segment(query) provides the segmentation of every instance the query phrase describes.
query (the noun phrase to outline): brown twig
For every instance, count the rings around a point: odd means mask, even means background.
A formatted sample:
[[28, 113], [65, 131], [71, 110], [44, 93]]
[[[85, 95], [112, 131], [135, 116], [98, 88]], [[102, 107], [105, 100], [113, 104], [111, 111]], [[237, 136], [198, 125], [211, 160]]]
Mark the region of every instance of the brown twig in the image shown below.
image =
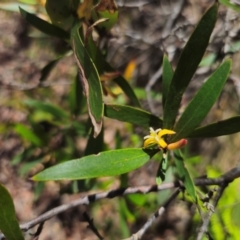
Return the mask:
[[[208, 226], [210, 222], [211, 217], [214, 212], [215, 211], [209, 210], [208, 211], [205, 217], [204, 217], [202, 225], [199, 231], [198, 235], [196, 239], [199, 240], [201, 240], [203, 238], [204, 234], [208, 233], [207, 232]], [[214, 199], [213, 205], [214, 209], [216, 208], [217, 204], [223, 193], [225, 189], [228, 185], [228, 183], [224, 183], [218, 190], [215, 198]]]
[[[144, 186], [136, 187], [122, 188], [105, 192], [89, 195], [71, 202], [67, 204], [64, 204], [52, 209], [49, 211], [26, 223], [20, 225], [20, 227], [23, 231], [27, 231], [37, 225], [67, 210], [80, 205], [88, 205], [93, 202], [106, 198], [113, 198], [119, 196], [123, 196], [136, 193], [145, 194], [152, 192], [156, 192], [158, 191], [180, 187], [182, 185], [178, 182], [174, 182], [172, 183], [166, 183], [159, 185]], [[205, 186], [212, 185], [225, 186], [231, 182], [235, 179], [240, 177], [240, 166], [235, 168], [222, 175], [218, 178], [198, 178], [194, 180], [195, 186]], [[0, 233], [0, 240], [4, 240], [4, 235]]]
[[104, 240], [104, 239], [100, 234], [95, 226], [93, 222], [93, 219], [86, 213], [88, 212], [84, 212], [83, 215], [85, 219], [88, 223], [88, 225], [89, 223], [88, 228], [90, 228], [93, 232], [100, 240]]
[[148, 219], [148, 220], [144, 225], [137, 233], [134, 234], [129, 238], [123, 240], [140, 240], [144, 234], [148, 229], [154, 222], [157, 218], [163, 214], [168, 206], [177, 196], [181, 190], [180, 186], [179, 188], [176, 189], [170, 198], [166, 201], [164, 205], [160, 207], [156, 213]]
[[45, 222], [41, 222], [43, 223], [40, 223], [35, 234], [33, 234], [33, 238], [34, 236], [33, 240], [38, 240], [41, 233], [43, 229], [43, 226]]

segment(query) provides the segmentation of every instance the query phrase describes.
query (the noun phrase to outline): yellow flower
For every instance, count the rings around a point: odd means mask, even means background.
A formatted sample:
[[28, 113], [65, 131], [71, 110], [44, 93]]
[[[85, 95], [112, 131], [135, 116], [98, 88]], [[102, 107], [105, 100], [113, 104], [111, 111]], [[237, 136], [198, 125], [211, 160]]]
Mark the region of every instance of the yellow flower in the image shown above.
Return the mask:
[[165, 149], [172, 150], [180, 148], [186, 145], [187, 144], [187, 140], [186, 139], [182, 139], [178, 141], [173, 143], [167, 144], [164, 139], [163, 136], [168, 135], [172, 135], [177, 133], [173, 131], [166, 129], [158, 129], [154, 130], [154, 129], [150, 127], [150, 135], [145, 136], [144, 139], [145, 139], [144, 144], [144, 148], [146, 148], [150, 146], [157, 145], [162, 149]]
[[159, 129], [161, 128], [154, 130], [154, 129], [150, 127], [150, 135], [145, 136], [144, 139], [145, 139], [144, 144], [144, 148], [148, 147], [148, 146], [157, 144], [159, 147], [165, 149], [168, 145], [163, 138], [164, 134], [165, 135], [171, 134], [169, 135], [175, 134], [175, 132], [171, 130], [165, 129]]

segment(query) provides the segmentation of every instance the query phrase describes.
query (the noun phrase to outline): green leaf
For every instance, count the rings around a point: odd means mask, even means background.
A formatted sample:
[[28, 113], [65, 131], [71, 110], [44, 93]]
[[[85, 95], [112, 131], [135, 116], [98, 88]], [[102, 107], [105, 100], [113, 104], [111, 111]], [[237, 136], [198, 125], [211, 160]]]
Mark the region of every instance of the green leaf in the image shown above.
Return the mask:
[[81, 84], [79, 80], [79, 75], [77, 74], [71, 87], [71, 89], [69, 95], [69, 103], [70, 109], [72, 114], [77, 115], [81, 112], [83, 107], [84, 107], [86, 103], [86, 99], [84, 98], [82, 85]]
[[240, 217], [239, 219], [240, 211], [240, 203], [238, 202], [236, 203], [232, 206], [231, 215], [232, 223], [237, 227], [239, 227], [240, 225]]
[[75, 13], [79, 3], [79, 0], [70, 0], [72, 1], [66, 0], [46, 0], [45, 7], [46, 10], [53, 24], [61, 28], [66, 29], [70, 29], [74, 21], [74, 14]]
[[68, 113], [63, 110], [57, 106], [53, 105], [53, 104], [41, 102], [36, 100], [29, 99], [29, 100], [24, 101], [24, 104], [28, 106], [28, 107], [35, 108], [37, 110], [38, 110], [49, 113], [57, 119], [55, 120], [63, 120], [68, 118], [69, 117]]
[[102, 22], [96, 25], [97, 28], [102, 28], [107, 31], [111, 31], [110, 30], [116, 23], [118, 19], [118, 10], [115, 1], [109, 0], [100, 0], [99, 4], [94, 7], [91, 12], [91, 15], [94, 22], [96, 22], [101, 19], [107, 19], [107, 21]]
[[183, 50], [181, 54], [169, 88], [168, 94], [166, 100], [164, 107], [164, 128], [172, 129], [179, 109], [183, 93], [188, 85], [198, 66], [208, 45], [209, 39], [214, 27], [217, 17], [218, 4], [216, 3], [205, 13], [195, 29]]
[[104, 141], [104, 128], [102, 128], [101, 132], [99, 134], [95, 139], [94, 136], [94, 130], [92, 127], [91, 131], [87, 144], [86, 148], [85, 149], [84, 156], [92, 154], [97, 154], [102, 151], [103, 151]]
[[7, 240], [24, 240], [24, 238], [20, 228], [16, 217], [14, 205], [11, 197], [9, 193], [5, 187], [0, 184], [0, 229], [5, 236]]
[[27, 162], [26, 161], [23, 165], [22, 163], [18, 169], [18, 172], [21, 177], [27, 177], [29, 176], [29, 172], [35, 167], [41, 165], [43, 161], [43, 159], [38, 159], [38, 160]]
[[44, 33], [51, 36], [60, 38], [65, 39], [69, 39], [69, 37], [70, 37], [68, 33], [62, 29], [49, 23], [48, 22], [37, 17], [36, 15], [29, 13], [21, 8], [19, 8], [20, 10], [20, 12], [23, 18], [32, 25], [39, 30]]
[[41, 76], [39, 80], [41, 82], [45, 81], [46, 79], [49, 75], [52, 70], [61, 58], [60, 58], [53, 60], [49, 62], [46, 66], [42, 68], [41, 72]]
[[146, 204], [148, 197], [147, 195], [137, 194], [129, 194], [131, 195], [127, 195], [126, 198], [132, 203], [137, 206], [144, 207], [145, 203]]
[[132, 149], [131, 148], [127, 149], [123, 149], [107, 151], [100, 153], [96, 155], [92, 155], [86, 156], [80, 159], [68, 161], [52, 167], [41, 172], [34, 176], [32, 179], [36, 181], [60, 180], [67, 179], [71, 180], [80, 179], [85, 179], [101, 177], [110, 176], [114, 176], [129, 172], [140, 167], [146, 163], [156, 152], [156, 150], [152, 151], [145, 151], [141, 148], [136, 148]]
[[105, 104], [105, 107], [104, 112], [105, 116], [110, 118], [125, 122], [127, 122], [138, 125], [144, 127], [162, 128], [162, 120], [156, 116], [151, 114], [151, 113], [145, 111], [138, 108], [131, 107], [122, 105]]
[[16, 124], [14, 128], [15, 132], [20, 135], [23, 139], [32, 143], [36, 145], [37, 146], [41, 146], [42, 144], [42, 140], [31, 130], [24, 125], [22, 124]]
[[121, 232], [121, 237], [125, 239], [126, 238], [130, 235], [130, 232], [128, 224], [130, 223], [134, 223], [136, 220], [136, 216], [134, 215], [133, 214], [129, 208], [129, 203], [128, 205], [126, 201], [124, 198], [120, 198], [119, 201], [119, 209], [118, 207], [119, 217], [120, 218], [119, 220], [118, 227]]
[[[141, 108], [141, 104], [140, 104], [138, 99], [136, 95], [133, 90], [133, 89], [128, 82], [123, 76], [119, 75], [117, 78], [113, 79], [113, 83], [114, 81], [123, 91], [130, 100], [134, 106]], [[110, 64], [108, 68], [107, 66], [106, 69], [110, 71], [114, 69], [110, 67]]]
[[188, 193], [197, 204], [197, 197], [195, 187], [192, 179], [186, 167], [185, 168], [184, 160], [182, 156], [180, 151], [179, 150], [175, 150], [177, 151], [174, 151], [174, 161], [176, 166], [177, 172], [178, 175], [180, 179], [183, 183], [185, 188]]
[[[109, 63], [106, 62], [100, 50], [99, 50], [94, 42], [90, 36], [88, 39], [88, 46], [87, 44], [88, 51], [94, 61], [95, 64], [98, 70], [101, 74], [105, 72], [116, 72], [116, 70], [111, 67]], [[115, 83], [119, 86], [134, 105], [138, 107], [142, 107], [141, 106], [132, 88], [129, 84], [123, 77], [124, 76], [119, 75], [118, 77], [112, 80]]]
[[163, 83], [162, 81], [163, 87], [162, 85], [163, 91], [162, 89], [163, 99], [163, 106], [164, 106], [166, 99], [168, 95], [169, 89], [173, 76], [174, 73], [171, 65], [166, 55], [164, 55], [163, 62], [163, 68], [162, 79]]
[[216, 53], [211, 53], [209, 54], [205, 57], [203, 58], [199, 65], [201, 67], [209, 67], [213, 65], [215, 61], [217, 56]]
[[163, 156], [162, 159], [157, 172], [156, 181], [157, 185], [159, 185], [165, 180], [167, 168], [168, 166], [168, 158], [167, 154], [162, 154], [164, 155], [162, 156], [166, 155], [165, 159]]
[[14, 2], [16, 3], [12, 2], [9, 2], [11, 3], [0, 3], [0, 9], [8, 11], [19, 12], [19, 7], [25, 8], [26, 9], [30, 12], [35, 12], [35, 8], [32, 6], [28, 6], [30, 5]]
[[240, 132], [240, 116], [236, 116], [228, 119], [213, 123], [196, 129], [187, 136], [189, 138], [199, 138], [212, 137], [216, 137], [224, 135], [234, 134], [235, 133]]
[[20, 2], [30, 5], [34, 5], [38, 4], [38, 0], [17, 0]]
[[94, 64], [97, 69], [99, 75], [103, 74], [105, 70], [104, 71], [105, 59], [102, 53], [98, 47], [97, 48], [96, 44], [93, 39], [92, 35], [87, 36], [85, 40], [85, 46], [91, 58], [94, 63]]
[[[99, 73], [100, 74], [104, 73], [105, 72], [116, 72], [116, 70], [111, 67], [109, 63], [106, 62], [104, 57], [100, 50], [97, 47], [91, 36], [88, 37], [87, 47], [86, 45], [89, 54], [94, 62], [95, 66], [96, 66]], [[137, 107], [141, 108], [141, 106], [137, 97], [135, 93], [132, 88], [128, 82], [123, 76], [120, 75], [111, 81], [118, 85], [130, 100], [133, 105]]]
[[102, 89], [98, 73], [96, 68], [86, 49], [85, 48], [80, 35], [79, 34], [79, 28], [81, 27], [80, 23], [74, 26], [71, 31], [71, 39], [73, 47], [75, 58], [77, 62], [80, 72], [80, 79], [82, 83], [85, 93], [87, 100], [88, 107], [89, 113], [92, 123], [94, 127], [94, 138], [100, 133], [102, 127], [103, 107], [103, 102]]
[[228, 77], [229, 72], [231, 67], [231, 60], [226, 60], [223, 64], [216, 69], [216, 70], [202, 86], [185, 110], [177, 123], [174, 129], [176, 134], [172, 139], [172, 141], [176, 141], [189, 135], [203, 120], [216, 101], [220, 94]]
[[237, 5], [233, 4], [228, 0], [219, 0], [220, 3], [226, 6], [231, 8], [236, 11], [240, 13], [240, 7]]

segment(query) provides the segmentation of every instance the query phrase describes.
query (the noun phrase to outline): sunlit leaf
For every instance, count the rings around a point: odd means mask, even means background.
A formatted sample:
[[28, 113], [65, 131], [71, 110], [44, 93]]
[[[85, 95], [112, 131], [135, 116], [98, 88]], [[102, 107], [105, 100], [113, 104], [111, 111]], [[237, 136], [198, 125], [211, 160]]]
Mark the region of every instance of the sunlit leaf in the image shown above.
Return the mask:
[[147, 195], [137, 194], [130, 194], [132, 195], [127, 195], [127, 199], [135, 205], [138, 206], [143, 207], [144, 205], [147, 201]]
[[136, 148], [132, 149], [121, 149], [102, 152], [96, 155], [92, 155], [86, 156], [82, 158], [65, 162], [52, 167], [45, 170], [39, 173], [32, 178], [33, 180], [38, 181], [59, 180], [68, 179], [72, 180], [77, 179], [86, 179], [99, 177], [110, 176], [114, 176], [129, 172], [140, 167], [146, 163], [156, 152], [156, 150], [152, 151], [145, 151], [141, 148]]
[[17, 0], [20, 2], [25, 3], [29, 5], [34, 5], [38, 4], [38, 0]]
[[240, 225], [240, 217], [239, 219], [240, 213], [240, 204], [239, 202], [237, 203], [233, 206], [232, 207], [231, 215], [232, 221], [235, 225], [235, 226], [239, 227]]
[[27, 5], [27, 4], [12, 2], [6, 3], [6, 2], [4, 3], [0, 3], [0, 9], [8, 11], [19, 12], [19, 8], [23, 8], [28, 10], [28, 11], [33, 13], [35, 12], [35, 8], [32, 6]]
[[13, 201], [9, 193], [5, 187], [0, 184], [0, 229], [3, 233], [5, 236], [7, 240], [24, 240], [19, 224], [16, 217]]
[[89, 113], [92, 123], [94, 127], [94, 138], [100, 133], [102, 126], [103, 108], [103, 104], [102, 89], [98, 73], [96, 68], [85, 47], [79, 34], [79, 29], [81, 26], [80, 24], [76, 24], [71, 31], [71, 37], [75, 58], [77, 62], [80, 72], [80, 79], [82, 83], [87, 100], [88, 107]]
[[215, 62], [217, 55], [216, 57], [216, 53], [212, 53], [210, 54], [209, 54], [205, 57], [203, 58], [199, 65], [201, 67], [208, 67], [213, 66], [211, 65]]
[[69, 34], [62, 29], [49, 23], [33, 14], [29, 13], [23, 9], [21, 8], [19, 8], [21, 14], [24, 19], [36, 28], [42, 32], [48, 35], [56, 37], [65, 39], [69, 39]]
[[202, 122], [213, 105], [216, 101], [220, 94], [228, 77], [229, 72], [231, 67], [231, 60], [226, 60], [209, 78], [202, 86], [185, 110], [177, 123], [174, 129], [176, 134], [171, 141], [176, 141], [187, 136]]
[[231, 8], [237, 12], [239, 12], [240, 14], [240, 7], [237, 5], [230, 2], [232, 1], [228, 0], [219, 0], [219, 4], [220, 3], [230, 8]]
[[235, 133], [240, 132], [240, 116], [236, 116], [228, 119], [217, 122], [201, 127], [197, 128], [187, 136], [189, 138], [216, 137], [224, 135], [234, 134]]
[[172, 129], [176, 119], [180, 105], [183, 93], [188, 85], [198, 66], [208, 45], [209, 39], [214, 27], [217, 17], [218, 4], [216, 3], [204, 14], [191, 36], [183, 50], [181, 54], [175, 71], [170, 85], [166, 101], [164, 107], [164, 128]]
[[36, 145], [37, 146], [38, 146], [42, 145], [42, 141], [34, 132], [24, 125], [22, 124], [16, 124], [14, 128], [14, 131], [18, 134], [25, 140], [30, 142]]
[[123, 238], [127, 238], [130, 234], [129, 228], [128, 225], [130, 223], [134, 223], [136, 220], [136, 216], [131, 212], [127, 203], [125, 199], [124, 198], [120, 198], [122, 199], [119, 199], [119, 212], [120, 218], [119, 225], [119, 229], [121, 229], [122, 236]]
[[64, 110], [57, 106], [50, 103], [46, 103], [39, 101], [31, 99], [27, 99], [29, 100], [25, 100], [24, 103], [26, 105], [29, 107], [48, 113], [55, 117], [56, 120], [63, 120], [69, 117], [68, 113], [64, 111]]
[[174, 161], [176, 166], [177, 172], [178, 175], [180, 179], [183, 183], [185, 188], [186, 188], [187, 193], [191, 196], [194, 201], [197, 202], [197, 197], [195, 187], [192, 179], [184, 163], [184, 160], [182, 156], [180, 151], [179, 150], [175, 150], [177, 151], [174, 151]]
[[105, 104], [105, 108], [104, 112], [105, 116], [111, 118], [116, 119], [120, 121], [127, 122], [138, 125], [144, 127], [148, 127], [161, 128], [162, 126], [162, 120], [156, 116], [146, 111], [142, 110], [141, 109], [128, 106], [112, 104]]
[[98, 4], [93, 8], [92, 13], [92, 17], [95, 22], [99, 20], [104, 18], [109, 20], [104, 22], [103, 22], [97, 25], [97, 27], [102, 28], [103, 28], [107, 31], [108, 31], [114, 26], [118, 19], [118, 11], [117, 6], [114, 0], [100, 0]]

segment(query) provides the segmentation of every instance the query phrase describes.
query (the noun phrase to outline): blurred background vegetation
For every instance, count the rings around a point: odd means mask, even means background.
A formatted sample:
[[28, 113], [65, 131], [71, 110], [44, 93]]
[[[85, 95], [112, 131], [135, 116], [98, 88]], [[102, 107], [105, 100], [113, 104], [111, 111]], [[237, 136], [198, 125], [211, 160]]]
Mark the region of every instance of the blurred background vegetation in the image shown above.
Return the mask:
[[[0, 118], [0, 182], [4, 184], [13, 198], [19, 222], [26, 222], [54, 207], [85, 195], [122, 186], [140, 186], [155, 183], [156, 162], [152, 161], [141, 168], [126, 175], [87, 181], [34, 183], [28, 178], [44, 168], [65, 160], [73, 159], [104, 150], [127, 147], [141, 147], [143, 142], [142, 138], [148, 130], [128, 124], [104, 118], [104, 144], [93, 142], [90, 123], [81, 86], [77, 78], [77, 67], [68, 45], [63, 40], [47, 36], [31, 26], [21, 17], [18, 6], [37, 15], [41, 18], [49, 21], [44, 6], [45, 2], [40, 0], [0, 1], [0, 83], [1, 87], [0, 104], [1, 113]], [[102, 37], [99, 45], [105, 52], [106, 58], [111, 65], [124, 75], [134, 89], [144, 108], [161, 117], [162, 115], [160, 103], [161, 95], [161, 66], [164, 52], [168, 55], [174, 67], [177, 62], [180, 51], [203, 13], [214, 1], [207, 0], [169, 1], [152, 0], [124, 1], [116, 1], [119, 8], [119, 20], [110, 33]], [[46, 222], [40, 239], [98, 239], [86, 228], [87, 224], [82, 215], [84, 211], [89, 212], [99, 230], [109, 239], [117, 239], [130, 236], [130, 232], [135, 232], [169, 195], [168, 191], [143, 195], [132, 195], [122, 199], [102, 200], [86, 207], [82, 206], [60, 215]], [[204, 80], [228, 54], [233, 60], [232, 72], [219, 100], [214, 106], [205, 123], [221, 120], [239, 113], [240, 90], [239, 53], [240, 45], [238, 23], [238, 14], [229, 8], [220, 5], [218, 20], [207, 52], [183, 100], [183, 108], [190, 100]], [[186, 150], [189, 159], [186, 163], [194, 177], [206, 174], [213, 178], [233, 167], [239, 162], [240, 152], [240, 134], [236, 134], [218, 138], [201, 140], [191, 140]], [[182, 196], [167, 211], [146, 235], [144, 239], [193, 239], [189, 237], [195, 232], [200, 220], [199, 216], [195, 215], [194, 206]], [[216, 239], [237, 239], [240, 225], [240, 210], [239, 181], [235, 180], [227, 189], [211, 222], [211, 230]], [[104, 85], [109, 94], [105, 96], [105, 102], [122, 104], [128, 102], [117, 86], [105, 80]], [[230, 24], [231, 31], [227, 29], [226, 24]]]

